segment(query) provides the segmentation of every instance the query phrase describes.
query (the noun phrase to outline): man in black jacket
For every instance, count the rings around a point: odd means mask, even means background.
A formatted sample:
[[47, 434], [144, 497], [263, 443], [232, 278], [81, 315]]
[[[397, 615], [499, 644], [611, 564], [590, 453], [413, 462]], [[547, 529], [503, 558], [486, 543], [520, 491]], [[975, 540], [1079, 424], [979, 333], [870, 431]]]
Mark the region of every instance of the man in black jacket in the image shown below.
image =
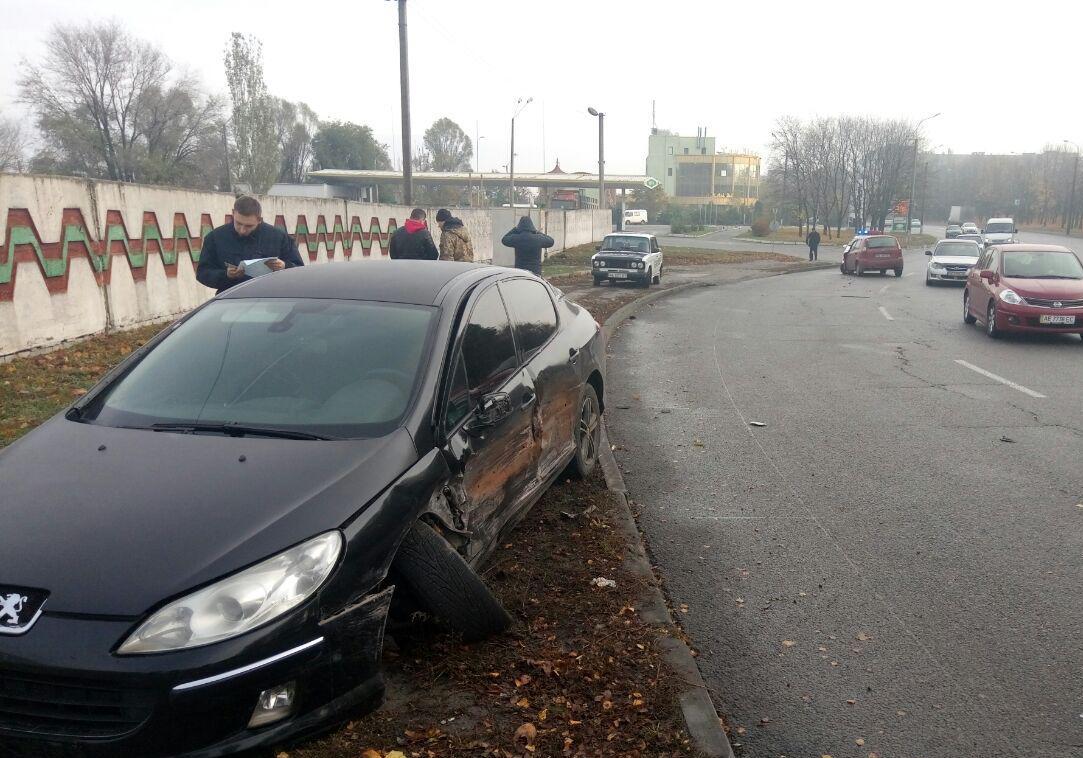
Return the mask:
[[398, 228], [391, 236], [389, 247], [389, 258], [396, 259], [439, 260], [439, 252], [426, 225], [426, 212], [420, 208], [414, 208], [403, 227]]
[[813, 261], [818, 259], [818, 250], [821, 240], [821, 236], [814, 227], [807, 236], [806, 239], [806, 243], [809, 248], [809, 261]]
[[245, 272], [243, 261], [271, 257], [266, 266], [273, 271], [304, 265], [296, 245], [284, 231], [262, 221], [262, 211], [259, 201], [250, 196], [239, 196], [234, 203], [232, 222], [216, 228], [204, 238], [196, 274], [196, 280], [220, 293], [250, 278]]
[[523, 269], [531, 272], [540, 277], [541, 273], [541, 249], [554, 246], [555, 242], [552, 237], [537, 231], [529, 216], [522, 216], [516, 227], [502, 237], [502, 245], [515, 249], [515, 268]]

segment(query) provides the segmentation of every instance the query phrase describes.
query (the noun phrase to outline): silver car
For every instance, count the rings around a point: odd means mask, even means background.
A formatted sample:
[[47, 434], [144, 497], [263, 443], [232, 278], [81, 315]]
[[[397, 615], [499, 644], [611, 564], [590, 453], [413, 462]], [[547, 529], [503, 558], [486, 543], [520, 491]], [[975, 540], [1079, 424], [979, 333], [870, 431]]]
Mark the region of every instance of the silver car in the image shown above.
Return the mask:
[[970, 269], [977, 261], [983, 248], [979, 244], [970, 240], [961, 240], [957, 238], [940, 240], [933, 250], [925, 252], [930, 258], [928, 263], [925, 282], [927, 286], [942, 282], [954, 282], [965, 283]]

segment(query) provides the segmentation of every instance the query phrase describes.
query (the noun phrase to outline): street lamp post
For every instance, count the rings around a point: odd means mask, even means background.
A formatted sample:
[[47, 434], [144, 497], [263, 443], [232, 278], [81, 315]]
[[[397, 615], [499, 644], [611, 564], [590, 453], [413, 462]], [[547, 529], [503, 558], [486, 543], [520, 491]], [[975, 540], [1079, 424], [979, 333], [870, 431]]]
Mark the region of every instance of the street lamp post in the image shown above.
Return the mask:
[[403, 181], [404, 193], [404, 201], [405, 205], [411, 205], [413, 201], [412, 195], [413, 187], [411, 157], [411, 128], [409, 82], [406, 0], [398, 0], [400, 67], [400, 87], [402, 118]]
[[604, 113], [599, 111], [592, 107], [588, 107], [589, 114], [598, 118], [599, 132], [599, 157], [598, 162], [599, 184], [599, 208], [606, 208], [605, 194], [604, 171]]
[[525, 101], [521, 98], [517, 99], [511, 122], [510, 156], [509, 165], [509, 206], [514, 210], [515, 187], [514, 178], [514, 166], [515, 150], [514, 146], [515, 138], [515, 120], [525, 107], [531, 103], [533, 98], [529, 96]]
[[1076, 153], [1073, 170], [1073, 174], [1070, 193], [1068, 206], [1066, 211], [1065, 230], [1065, 235], [1070, 235], [1074, 208], [1074, 201], [1080, 157], [1080, 146], [1077, 144], [1068, 140], [1064, 140], [1065, 144], [1070, 144], [1075, 147]]
[[486, 136], [478, 135], [476, 134], [476, 147], [475, 166], [479, 174], [478, 201], [479, 208], [483, 203], [483, 196], [484, 186], [483, 188], [484, 174], [481, 165], [480, 155], [481, 141]]
[[938, 112], [922, 119], [917, 123], [915, 130], [914, 145], [912, 165], [912, 179], [907, 211], [907, 227], [906, 232], [908, 245], [911, 235], [911, 230], [913, 214], [913, 204], [916, 187], [917, 159], [918, 146], [920, 139], [920, 129], [922, 124], [927, 121], [940, 115], [942, 115]]

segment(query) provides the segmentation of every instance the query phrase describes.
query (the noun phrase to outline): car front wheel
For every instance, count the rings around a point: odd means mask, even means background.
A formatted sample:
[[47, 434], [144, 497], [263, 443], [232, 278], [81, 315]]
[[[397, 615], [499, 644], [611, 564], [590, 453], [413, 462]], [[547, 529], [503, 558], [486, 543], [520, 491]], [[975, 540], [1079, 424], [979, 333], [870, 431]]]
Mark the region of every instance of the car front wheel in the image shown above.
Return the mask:
[[644, 278], [641, 283], [641, 287], [648, 288], [651, 286], [653, 278], [653, 273], [652, 269], [647, 269], [646, 274]]
[[588, 383], [585, 387], [581, 401], [573, 438], [575, 449], [574, 457], [569, 464], [567, 473], [582, 479], [588, 478], [593, 472], [597, 464], [601, 440], [601, 417], [599, 399], [594, 386]]
[[990, 302], [987, 311], [986, 329], [987, 335], [991, 338], [996, 339], [1000, 337], [1002, 333], [996, 326], [996, 309], [995, 302]]

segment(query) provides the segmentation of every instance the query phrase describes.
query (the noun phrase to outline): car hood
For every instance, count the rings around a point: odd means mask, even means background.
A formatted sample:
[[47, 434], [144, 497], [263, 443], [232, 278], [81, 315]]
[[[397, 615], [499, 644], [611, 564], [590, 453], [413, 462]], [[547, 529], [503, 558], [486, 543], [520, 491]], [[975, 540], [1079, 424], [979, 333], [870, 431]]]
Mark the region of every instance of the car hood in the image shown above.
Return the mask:
[[1024, 298], [1029, 297], [1054, 300], [1083, 300], [1083, 280], [1047, 279], [1034, 279], [1009, 277], [1005, 276], [1003, 280], [1004, 286], [1008, 287]]
[[977, 257], [957, 256], [939, 256], [935, 255], [930, 258], [930, 263], [937, 263], [947, 265], [974, 265], [977, 261]]
[[604, 250], [596, 252], [596, 256], [603, 256], [608, 258], [613, 257], [641, 258], [649, 254], [648, 253], [632, 251], [615, 251]]
[[275, 554], [296, 543], [343, 524], [418, 459], [415, 446], [405, 429], [374, 440], [311, 441], [155, 432], [78, 423], [58, 416], [0, 453], [0, 527], [1, 584], [45, 589], [50, 593], [45, 611], [138, 617], [157, 604]]
[[1013, 239], [1014, 235], [1010, 233], [988, 233], [983, 235], [985, 242], [1004, 242]]

